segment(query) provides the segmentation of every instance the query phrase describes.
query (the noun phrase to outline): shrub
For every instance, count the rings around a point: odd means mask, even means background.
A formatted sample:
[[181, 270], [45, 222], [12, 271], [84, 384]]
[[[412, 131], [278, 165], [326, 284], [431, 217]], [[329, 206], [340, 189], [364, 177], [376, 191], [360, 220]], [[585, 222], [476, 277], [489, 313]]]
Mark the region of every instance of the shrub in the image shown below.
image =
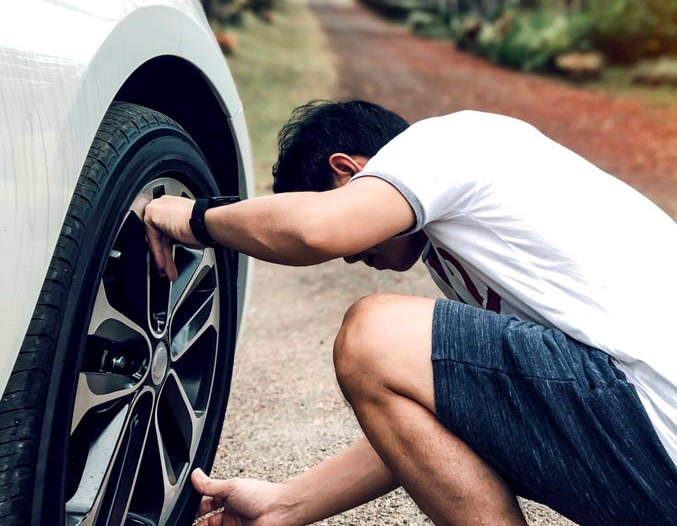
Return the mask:
[[411, 31], [418, 35], [430, 38], [448, 38], [450, 34], [450, 29], [441, 16], [425, 11], [412, 11], [407, 18], [407, 25]]
[[556, 55], [570, 49], [573, 44], [569, 34], [567, 20], [563, 15], [552, 16], [545, 13], [534, 12], [516, 20], [515, 30], [510, 33], [497, 51], [497, 58], [499, 62], [528, 71], [545, 69]]
[[512, 16], [511, 28], [500, 30], [501, 17], [493, 24], [484, 24], [476, 40], [475, 51], [505, 65], [527, 71], [546, 70], [551, 68], [555, 57], [562, 53], [581, 48], [581, 36], [586, 28], [585, 20], [578, 16], [568, 17], [566, 15], [541, 11], [521, 11]]
[[585, 11], [590, 21], [590, 38], [594, 45], [615, 61], [630, 62], [646, 57], [654, 57], [664, 54], [677, 52], [677, 0], [595, 0], [590, 2]]
[[[569, 52], [598, 50], [612, 62], [629, 62], [671, 54], [677, 54], [677, 0], [580, 0], [583, 8], [573, 14], [563, 8], [570, 3], [563, 0], [532, 0], [532, 9], [504, 10], [500, 16], [487, 14], [478, 19], [478, 12], [452, 21], [452, 34], [460, 48], [467, 48], [508, 66], [528, 71], [552, 69], [556, 57]], [[518, 0], [513, 0], [499, 5], [514, 5]], [[525, 0], [519, 0], [519, 4], [525, 6]], [[505, 23], [508, 15], [510, 24]]]

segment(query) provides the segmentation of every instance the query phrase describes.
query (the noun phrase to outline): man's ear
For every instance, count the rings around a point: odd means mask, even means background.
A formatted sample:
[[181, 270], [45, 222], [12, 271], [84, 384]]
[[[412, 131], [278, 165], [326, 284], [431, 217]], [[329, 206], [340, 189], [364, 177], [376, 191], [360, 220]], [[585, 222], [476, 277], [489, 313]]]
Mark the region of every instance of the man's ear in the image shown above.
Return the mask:
[[366, 163], [367, 158], [360, 156], [354, 156], [352, 157], [343, 153], [334, 153], [329, 157], [329, 161], [334, 177], [335, 183], [337, 188], [346, 184], [352, 176], [361, 171]]

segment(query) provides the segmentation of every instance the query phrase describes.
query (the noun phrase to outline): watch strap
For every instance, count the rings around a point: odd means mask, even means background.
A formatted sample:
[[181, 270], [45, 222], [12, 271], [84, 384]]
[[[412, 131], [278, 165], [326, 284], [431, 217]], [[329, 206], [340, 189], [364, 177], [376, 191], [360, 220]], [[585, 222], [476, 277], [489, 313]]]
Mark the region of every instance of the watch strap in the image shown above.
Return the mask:
[[234, 203], [240, 201], [239, 196], [222, 196], [218, 197], [213, 197], [197, 199], [194, 204], [189, 222], [190, 227], [194, 236], [200, 243], [206, 247], [213, 247], [218, 246], [216, 242], [211, 236], [207, 230], [205, 222], [205, 214], [207, 209]]

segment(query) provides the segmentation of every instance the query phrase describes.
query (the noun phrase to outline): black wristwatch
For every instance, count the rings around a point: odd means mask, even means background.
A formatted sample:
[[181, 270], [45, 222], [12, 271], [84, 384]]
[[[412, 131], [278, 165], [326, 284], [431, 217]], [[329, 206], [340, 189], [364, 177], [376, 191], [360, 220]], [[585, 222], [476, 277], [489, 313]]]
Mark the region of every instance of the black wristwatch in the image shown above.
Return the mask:
[[238, 196], [222, 196], [220, 197], [212, 197], [196, 200], [194, 205], [189, 223], [194, 236], [200, 243], [206, 247], [215, 247], [217, 244], [208, 232], [205, 223], [205, 213], [207, 209], [235, 203], [241, 200]]

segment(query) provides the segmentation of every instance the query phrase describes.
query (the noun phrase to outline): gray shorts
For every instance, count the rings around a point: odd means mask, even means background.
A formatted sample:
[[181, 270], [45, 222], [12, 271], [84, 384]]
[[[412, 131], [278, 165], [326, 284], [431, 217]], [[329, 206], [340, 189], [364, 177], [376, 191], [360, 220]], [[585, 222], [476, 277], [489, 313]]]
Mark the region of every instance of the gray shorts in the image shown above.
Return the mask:
[[545, 504], [583, 526], [677, 526], [677, 470], [659, 440], [633, 387], [605, 353], [576, 341], [559, 331], [447, 300], [437, 300], [434, 311], [432, 355], [437, 418], [497, 470], [516, 494]]

